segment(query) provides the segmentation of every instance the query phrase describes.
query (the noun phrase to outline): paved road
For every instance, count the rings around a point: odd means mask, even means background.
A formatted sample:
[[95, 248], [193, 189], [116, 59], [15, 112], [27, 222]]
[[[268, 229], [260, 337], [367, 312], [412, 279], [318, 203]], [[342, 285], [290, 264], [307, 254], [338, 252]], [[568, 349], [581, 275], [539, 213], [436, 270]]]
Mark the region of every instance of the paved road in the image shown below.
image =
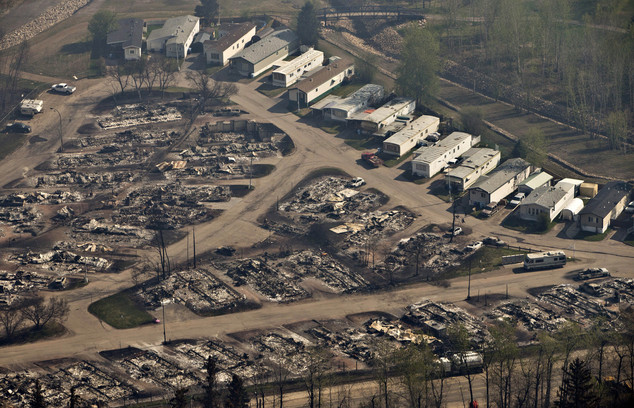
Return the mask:
[[[280, 100], [270, 99], [254, 91], [257, 83], [239, 84], [240, 93], [232, 99], [251, 113], [251, 117], [272, 122], [292, 137], [296, 145], [295, 153], [277, 162], [277, 169], [269, 176], [256, 180], [256, 189], [231, 207], [215, 220], [196, 228], [197, 246], [201, 252], [222, 245], [248, 246], [267, 237], [269, 233], [258, 226], [257, 219], [298, 182], [314, 169], [322, 167], [338, 167], [352, 175], [365, 178], [369, 186], [377, 188], [392, 197], [387, 207], [404, 205], [420, 216], [410, 228], [395, 238], [411, 233], [427, 223], [449, 222], [448, 204], [427, 193], [427, 187], [400, 180], [401, 170], [386, 168], [367, 170], [356, 163], [359, 153], [334, 136], [303, 123], [294, 115], [284, 110]], [[404, 306], [426, 297], [436, 300], [460, 302], [466, 295], [466, 278], [451, 280], [451, 287], [444, 289], [424, 284], [417, 284], [387, 292], [339, 297], [323, 297], [285, 305], [265, 303], [261, 309], [237, 314], [206, 318], [197, 317], [190, 314], [168, 316], [167, 335], [169, 339], [221, 336], [236, 331], [277, 326], [298, 320], [342, 318], [349, 314], [378, 310], [400, 314]], [[114, 330], [88, 314], [86, 310], [91, 301], [129, 285], [129, 275], [125, 272], [115, 276], [110, 275], [99, 278], [86, 287], [65, 294], [71, 302], [71, 313], [67, 325], [71, 333], [62, 338], [26, 345], [3, 348], [0, 354], [0, 366], [14, 366], [47, 359], [66, 357], [97, 358], [97, 351], [128, 345], [142, 347], [159, 345], [163, 339], [162, 327], [153, 325], [129, 330]], [[525, 296], [528, 288], [566, 281], [563, 276], [570, 270], [582, 266], [580, 262], [560, 270], [518, 274], [507, 268], [472, 277], [472, 293], [504, 293], [507, 285], [511, 296]], [[34, 120], [41, 135], [52, 135], [48, 142], [25, 146], [0, 164], [0, 180], [3, 184], [15, 178], [45, 159], [52, 157], [57, 146], [55, 141], [57, 114], [48, 111]], [[79, 92], [69, 97], [45, 94], [46, 104], [56, 103], [64, 119], [65, 134], [71, 134], [90, 117], [89, 110], [98, 99], [108, 94], [107, 85], [99, 81], [79, 81]], [[575, 254], [584, 264], [606, 266], [618, 275], [633, 277], [634, 250], [610, 239], [599, 243], [575, 241]], [[495, 234], [512, 243], [544, 248], [569, 248], [573, 242], [549, 234], [542, 236], [523, 235], [500, 227], [495, 221], [484, 222], [467, 216], [466, 225], [473, 230], [472, 238]], [[186, 243], [180, 242], [168, 248], [173, 259], [182, 261]]]

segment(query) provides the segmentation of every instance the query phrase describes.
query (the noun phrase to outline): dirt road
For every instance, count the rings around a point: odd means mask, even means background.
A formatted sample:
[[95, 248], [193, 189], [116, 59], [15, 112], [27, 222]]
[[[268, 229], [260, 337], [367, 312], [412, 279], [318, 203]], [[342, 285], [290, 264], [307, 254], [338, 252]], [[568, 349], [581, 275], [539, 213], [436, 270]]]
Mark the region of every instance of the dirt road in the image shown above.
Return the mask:
[[[267, 237], [269, 232], [260, 228], [256, 220], [316, 167], [338, 167], [352, 175], [364, 177], [370, 187], [377, 188], [392, 197], [386, 207], [403, 205], [420, 215], [414, 224], [401, 235], [413, 232], [429, 222], [440, 223], [451, 221], [450, 205], [427, 193], [428, 186], [412, 184], [401, 179], [402, 170], [390, 168], [368, 170], [356, 163], [360, 153], [344, 144], [342, 140], [304, 123], [295, 115], [286, 111], [283, 100], [268, 98], [255, 91], [257, 82], [239, 85], [240, 92], [232, 99], [251, 113], [251, 117], [271, 122], [290, 135], [296, 144], [296, 153], [279, 161], [276, 170], [269, 176], [256, 180], [256, 189], [211, 222], [196, 228], [197, 245], [201, 252], [222, 245], [248, 246]], [[167, 339], [220, 336], [237, 331], [278, 326], [286, 323], [308, 319], [343, 318], [350, 314], [376, 310], [400, 314], [405, 306], [426, 297], [436, 300], [460, 302], [466, 297], [467, 278], [451, 280], [451, 286], [445, 289], [425, 284], [418, 284], [385, 292], [315, 299], [285, 305], [265, 303], [261, 309], [242, 313], [206, 318], [189, 315], [167, 319]], [[13, 367], [41, 360], [66, 357], [98, 358], [97, 351], [130, 345], [139, 347], [158, 346], [163, 340], [162, 326], [153, 325], [127, 330], [116, 330], [100, 322], [86, 311], [92, 301], [128, 286], [130, 281], [127, 273], [99, 278], [86, 287], [65, 294], [71, 302], [71, 313], [67, 325], [71, 333], [65, 337], [31, 344], [3, 348], [0, 354], [0, 365]], [[504, 293], [507, 286], [511, 296], [525, 297], [527, 288], [564, 282], [567, 271], [586, 265], [607, 266], [617, 276], [634, 277], [634, 249], [610, 239], [597, 243], [575, 241], [575, 256], [582, 260], [560, 270], [517, 274], [508, 268], [472, 277], [472, 293]], [[47, 111], [34, 121], [38, 133], [48, 138], [47, 142], [24, 146], [0, 164], [0, 180], [6, 183], [46, 159], [54, 156], [58, 118], [54, 111]], [[44, 93], [45, 104], [57, 106], [63, 118], [64, 133], [72, 135], [78, 127], [90, 119], [90, 110], [98, 100], [108, 94], [106, 84], [101, 81], [79, 81], [77, 93], [69, 97]], [[572, 242], [558, 237], [553, 233], [542, 236], [520, 234], [503, 228], [493, 220], [484, 222], [467, 216], [465, 225], [473, 230], [473, 239], [496, 234], [508, 242], [543, 248], [570, 249]], [[186, 243], [180, 242], [169, 247], [169, 252], [175, 260], [182, 260]]]

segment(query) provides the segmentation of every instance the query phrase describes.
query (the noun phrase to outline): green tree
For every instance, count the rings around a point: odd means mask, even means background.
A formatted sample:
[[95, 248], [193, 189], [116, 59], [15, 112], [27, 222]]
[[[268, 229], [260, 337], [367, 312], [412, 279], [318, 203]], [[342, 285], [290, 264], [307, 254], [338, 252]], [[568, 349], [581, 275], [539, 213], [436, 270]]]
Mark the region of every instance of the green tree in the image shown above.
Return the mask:
[[541, 130], [532, 127], [524, 136], [519, 139], [515, 146], [514, 155], [525, 159], [536, 166], [542, 166], [548, 158], [548, 140]]
[[595, 384], [591, 374], [585, 362], [577, 358], [569, 364], [568, 369], [564, 368], [565, 375], [559, 391], [559, 399], [556, 403], [556, 406], [562, 408], [586, 408], [597, 407], [597, 398], [595, 392]]
[[439, 57], [438, 59], [439, 46], [438, 42], [430, 30], [413, 25], [411, 25], [406, 28], [401, 56], [401, 63], [397, 70], [397, 87], [402, 94], [415, 98], [418, 103], [433, 96], [437, 87], [437, 76], [440, 66]]
[[228, 385], [227, 391], [227, 395], [225, 405], [226, 408], [244, 408], [248, 407], [249, 399], [247, 392], [244, 386], [243, 381], [238, 375], [234, 374], [233, 373], [231, 382]]
[[317, 45], [319, 37], [319, 22], [317, 18], [314, 4], [310, 1], [306, 1], [298, 16], [297, 23], [297, 33], [301, 43], [302, 44], [315, 47]]
[[628, 134], [628, 122], [627, 113], [623, 111], [616, 111], [610, 113], [607, 118], [607, 132], [609, 147], [612, 149], [618, 149], [627, 138]]
[[202, 4], [195, 7], [195, 16], [203, 18], [210, 26], [219, 15], [219, 5], [217, 0], [200, 0]]
[[88, 25], [88, 30], [91, 36], [92, 42], [92, 53], [91, 58], [95, 59], [105, 55], [106, 47], [107, 34], [117, 27], [116, 14], [109, 10], [100, 10], [93, 15]]

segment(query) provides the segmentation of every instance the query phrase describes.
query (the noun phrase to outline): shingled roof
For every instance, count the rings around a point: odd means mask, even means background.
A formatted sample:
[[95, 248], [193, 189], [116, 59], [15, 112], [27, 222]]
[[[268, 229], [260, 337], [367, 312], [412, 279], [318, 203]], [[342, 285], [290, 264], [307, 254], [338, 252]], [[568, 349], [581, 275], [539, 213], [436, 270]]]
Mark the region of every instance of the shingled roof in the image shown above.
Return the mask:
[[607, 183], [597, 194], [594, 198], [592, 198], [580, 212], [580, 214], [592, 214], [604, 218], [615, 208], [616, 204], [629, 194], [630, 189], [628, 183], [621, 181], [612, 181], [614, 182]]
[[118, 21], [118, 29], [107, 34], [107, 44], [112, 45], [121, 43], [122, 48], [125, 48], [129, 46], [134, 46], [140, 48], [142, 47], [143, 33], [144, 21], [137, 18], [126, 18]]

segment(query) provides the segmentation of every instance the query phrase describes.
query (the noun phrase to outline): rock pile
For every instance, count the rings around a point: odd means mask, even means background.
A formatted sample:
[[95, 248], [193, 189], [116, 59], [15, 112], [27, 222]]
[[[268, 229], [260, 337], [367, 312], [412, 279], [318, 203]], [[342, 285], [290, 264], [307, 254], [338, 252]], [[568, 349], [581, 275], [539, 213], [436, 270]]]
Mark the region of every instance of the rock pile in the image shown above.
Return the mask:
[[60, 22], [68, 18], [81, 8], [88, 4], [88, 0], [68, 0], [51, 7], [46, 10], [38, 17], [12, 32], [4, 36], [0, 41], [0, 51], [19, 44], [33, 37]]

